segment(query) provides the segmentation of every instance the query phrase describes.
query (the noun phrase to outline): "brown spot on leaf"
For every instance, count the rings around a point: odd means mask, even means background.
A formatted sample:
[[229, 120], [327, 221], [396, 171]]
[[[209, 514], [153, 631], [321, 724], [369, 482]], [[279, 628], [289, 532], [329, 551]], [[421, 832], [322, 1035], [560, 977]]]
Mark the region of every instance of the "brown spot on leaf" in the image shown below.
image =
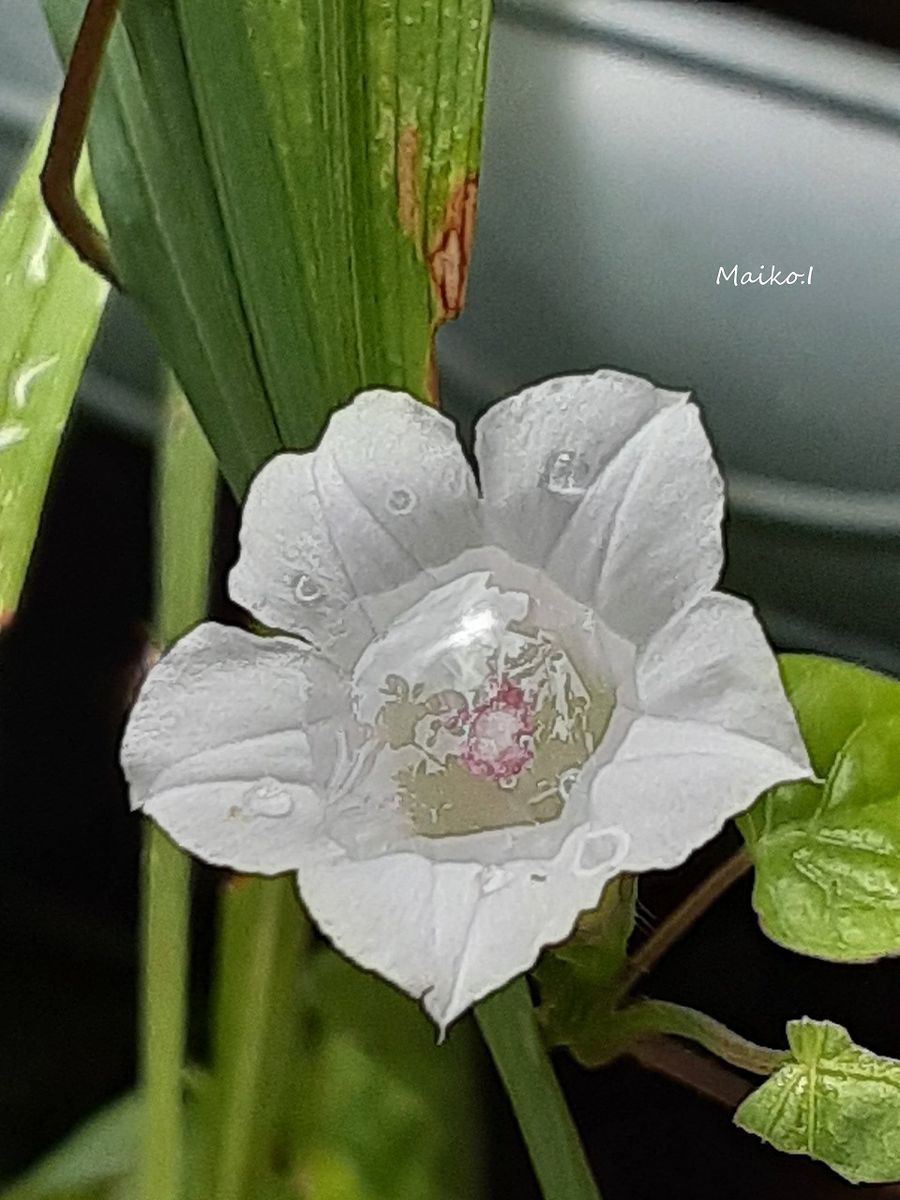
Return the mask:
[[468, 176], [455, 187], [448, 198], [443, 221], [428, 256], [429, 271], [438, 304], [435, 328], [445, 321], [456, 318], [464, 307], [468, 268], [474, 232], [478, 184], [477, 176]]
[[448, 198], [441, 226], [433, 240], [428, 256], [428, 270], [436, 302], [436, 311], [432, 324], [429, 352], [425, 366], [424, 387], [429, 402], [439, 408], [438, 372], [435, 356], [435, 336], [439, 327], [446, 321], [455, 319], [464, 307], [469, 263], [474, 233], [477, 201], [478, 179], [476, 175], [469, 175], [453, 189]]
[[0, 633], [4, 632], [12, 625], [15, 615], [15, 610], [11, 609], [0, 611]]
[[419, 137], [417, 128], [408, 125], [401, 130], [397, 150], [398, 219], [402, 231], [415, 240], [419, 238], [420, 217], [417, 172]]

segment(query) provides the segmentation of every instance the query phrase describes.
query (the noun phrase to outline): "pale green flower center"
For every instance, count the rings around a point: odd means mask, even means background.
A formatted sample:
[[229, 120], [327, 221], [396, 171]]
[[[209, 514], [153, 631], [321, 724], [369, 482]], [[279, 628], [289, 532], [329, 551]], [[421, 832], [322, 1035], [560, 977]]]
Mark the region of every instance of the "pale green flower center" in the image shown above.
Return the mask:
[[559, 818], [583, 766], [601, 743], [615, 706], [615, 690], [603, 676], [592, 636], [592, 613], [565, 597], [544, 579], [541, 596], [497, 586], [488, 572], [472, 572], [436, 589], [413, 606], [364, 656], [357, 674], [382, 760], [379, 776], [390, 779], [393, 806], [409, 819], [412, 833], [432, 839], [549, 822]]

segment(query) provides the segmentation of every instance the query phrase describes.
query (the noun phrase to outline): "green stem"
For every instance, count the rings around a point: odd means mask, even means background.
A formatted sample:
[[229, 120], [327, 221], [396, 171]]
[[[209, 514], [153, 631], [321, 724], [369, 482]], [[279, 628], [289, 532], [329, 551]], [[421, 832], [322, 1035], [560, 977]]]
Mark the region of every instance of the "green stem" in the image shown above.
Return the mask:
[[300, 943], [304, 927], [292, 880], [239, 877], [231, 881], [222, 895], [214, 1008], [214, 1049], [212, 1098], [211, 1195], [216, 1200], [237, 1200], [256, 1193], [256, 1179], [267, 1171], [273, 1159], [280, 1125], [286, 1118], [284, 1103], [292, 1061], [289, 1043], [296, 1018], [296, 993]]
[[760, 1046], [743, 1038], [713, 1018], [696, 1010], [670, 1002], [658, 1000], [642, 1000], [616, 1013], [613, 1018], [612, 1033], [617, 1038], [622, 1037], [623, 1048], [631, 1041], [649, 1035], [673, 1035], [697, 1043], [711, 1053], [738, 1069], [761, 1075], [769, 1075], [789, 1057], [787, 1052]]
[[182, 1080], [186, 1018], [189, 900], [189, 860], [163, 833], [147, 821], [143, 833], [142, 942], [142, 1090], [144, 1098], [139, 1194], [142, 1200], [177, 1200], [183, 1195]]
[[[181, 1200], [184, 1195], [183, 1070], [187, 1023], [189, 891], [190, 859], [147, 821], [143, 836], [140, 1061], [140, 1083], [144, 1104], [137, 1196], [142, 1200]], [[205, 615], [217, 469], [204, 439], [181, 394], [170, 385], [157, 471], [157, 575], [155, 627], [158, 641], [164, 646]]]
[[649, 973], [663, 956], [724, 893], [752, 867], [745, 849], [741, 848], [705, 878], [644, 942], [630, 959], [623, 974], [616, 992], [617, 999], [622, 999]]
[[539, 1032], [525, 977], [520, 977], [479, 1004], [475, 1011], [479, 1026], [510, 1099], [545, 1200], [600, 1200], [600, 1195]]

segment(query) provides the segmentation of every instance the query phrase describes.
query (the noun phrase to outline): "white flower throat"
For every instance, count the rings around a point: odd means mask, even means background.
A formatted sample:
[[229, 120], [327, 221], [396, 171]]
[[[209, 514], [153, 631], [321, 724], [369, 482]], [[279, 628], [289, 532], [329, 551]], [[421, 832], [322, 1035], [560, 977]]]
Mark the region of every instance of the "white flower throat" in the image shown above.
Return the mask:
[[372, 727], [375, 750], [374, 776], [392, 791], [391, 805], [408, 817], [413, 834], [436, 838], [553, 821], [560, 816], [581, 768], [600, 743], [615, 706], [615, 693], [597, 653], [590, 611], [565, 597], [540, 572], [528, 571], [528, 591], [500, 586], [500, 578], [526, 574], [498, 550], [490, 553], [497, 569], [465, 572], [447, 584], [435, 587], [398, 617], [390, 628], [364, 652], [353, 674], [356, 715]]

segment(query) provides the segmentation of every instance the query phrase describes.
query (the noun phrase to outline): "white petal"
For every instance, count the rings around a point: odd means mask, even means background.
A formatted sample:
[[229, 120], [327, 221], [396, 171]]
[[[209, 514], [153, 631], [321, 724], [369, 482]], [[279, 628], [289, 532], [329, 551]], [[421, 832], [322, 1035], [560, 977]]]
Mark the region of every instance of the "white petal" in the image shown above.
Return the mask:
[[568, 936], [580, 911], [597, 904], [604, 884], [620, 870], [622, 844], [615, 831], [579, 829], [573, 833], [555, 860], [518, 861], [495, 867], [469, 862], [434, 862], [411, 852], [362, 861], [350, 859], [332, 843], [311, 844], [297, 876], [301, 895], [316, 923], [343, 953], [420, 999], [442, 1031], [471, 1005], [533, 965], [542, 948]]
[[682, 607], [713, 587], [721, 570], [722, 483], [697, 411], [682, 394], [662, 391], [642, 380], [603, 371], [595, 376], [566, 378], [545, 384], [492, 408], [479, 423], [476, 449], [482, 474], [486, 531], [513, 554], [545, 569], [575, 598], [593, 605], [612, 628], [640, 645]]
[[253, 480], [243, 512], [240, 557], [229, 578], [231, 596], [269, 626], [302, 634], [323, 646], [338, 638], [372, 633], [365, 614], [364, 597], [401, 585], [423, 570], [447, 561], [479, 541], [476, 487], [450, 420], [400, 392], [372, 391], [358, 396], [350, 405], [334, 414], [317, 450], [307, 455], [285, 454], [270, 461]]
[[120, 754], [135, 808], [142, 806], [180, 845], [210, 862], [246, 871], [274, 873], [295, 867], [299, 859], [298, 845], [320, 818], [321, 796], [331, 774], [340, 764], [341, 733], [348, 702], [347, 686], [330, 664], [291, 638], [262, 638], [228, 627], [205, 623], [182, 638], [150, 672], [130, 718]]
[[775, 657], [750, 604], [735, 597], [713, 592], [678, 614], [651, 639], [635, 664], [640, 708], [651, 715], [707, 722], [753, 738], [788, 754], [803, 773], [810, 766], [794, 713], [783, 688]]
[[612, 762], [599, 770], [591, 783], [591, 812], [597, 825], [618, 827], [627, 836], [630, 846], [622, 861], [622, 869], [634, 872], [675, 867], [719, 832], [726, 820], [747, 809], [762, 792], [775, 784], [810, 774], [791, 755], [751, 738], [700, 722], [641, 716], [634, 722]]

